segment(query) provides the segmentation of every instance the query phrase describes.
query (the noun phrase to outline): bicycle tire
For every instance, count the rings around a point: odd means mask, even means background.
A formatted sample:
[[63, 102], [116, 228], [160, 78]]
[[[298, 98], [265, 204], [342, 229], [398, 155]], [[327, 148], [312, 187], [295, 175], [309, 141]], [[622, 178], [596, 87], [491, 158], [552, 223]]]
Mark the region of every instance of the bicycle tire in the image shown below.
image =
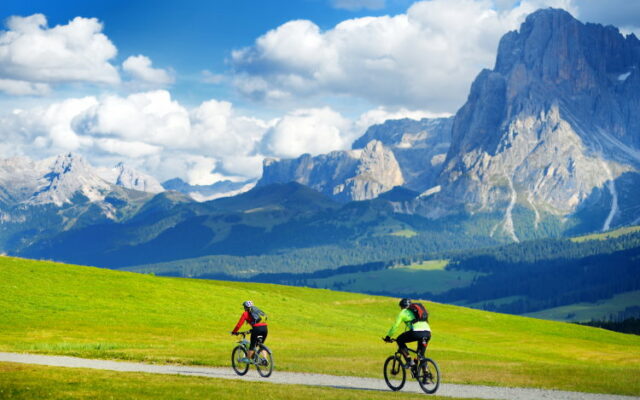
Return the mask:
[[416, 378], [418, 381], [419, 385], [424, 392], [428, 394], [433, 394], [438, 390], [441, 378], [439, 368], [436, 362], [430, 358], [426, 358], [421, 361], [416, 371]]
[[247, 358], [247, 353], [246, 349], [242, 346], [237, 346], [232, 350], [231, 359], [232, 367], [236, 374], [241, 376], [247, 374], [249, 367], [248, 363], [239, 362], [241, 358]]
[[[256, 368], [258, 372], [262, 377], [267, 378], [272, 374], [274, 365], [273, 358], [271, 351], [264, 345], [259, 345], [256, 356]], [[263, 351], [267, 356], [262, 356]]]
[[406, 371], [400, 359], [397, 355], [392, 355], [387, 358], [384, 364], [383, 370], [384, 376], [385, 381], [388, 387], [393, 391], [400, 391], [405, 384], [406, 380]]

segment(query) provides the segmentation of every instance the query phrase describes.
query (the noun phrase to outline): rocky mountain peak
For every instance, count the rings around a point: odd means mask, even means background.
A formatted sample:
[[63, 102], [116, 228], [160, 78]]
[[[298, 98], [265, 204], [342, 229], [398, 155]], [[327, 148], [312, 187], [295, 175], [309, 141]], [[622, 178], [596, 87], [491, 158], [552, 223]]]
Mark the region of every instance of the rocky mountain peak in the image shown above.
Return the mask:
[[380, 141], [372, 140], [364, 148], [359, 154], [357, 169], [355, 175], [345, 180], [343, 184], [339, 184], [334, 187], [333, 192], [334, 196], [344, 193], [352, 200], [365, 200], [375, 198], [380, 194], [390, 190], [396, 186], [400, 186], [404, 184], [404, 180], [402, 172], [393, 152], [389, 149]]
[[[601, 206], [610, 208], [602, 227], [608, 227], [612, 221], [622, 221], [622, 214], [627, 212], [619, 201], [615, 182], [621, 178], [635, 180], [632, 176], [640, 165], [640, 43], [634, 35], [624, 36], [614, 27], [581, 23], [564, 10], [546, 9], [531, 14], [517, 31], [506, 34], [500, 42], [495, 68], [481, 72], [472, 85], [468, 100], [455, 116], [452, 132], [452, 140], [443, 171], [438, 180], [442, 189], [434, 198], [431, 209], [446, 212], [455, 203], [471, 212], [505, 210], [504, 223], [494, 231], [504, 230], [509, 237], [516, 238], [510, 214], [516, 205], [529, 208], [536, 214], [535, 225], [543, 213], [566, 216], [580, 210], [588, 199], [600, 199]], [[625, 218], [635, 218], [632, 213]]]
[[121, 163], [113, 168], [96, 168], [89, 164], [85, 158], [75, 153], [65, 153], [54, 157], [38, 161], [34, 161], [26, 157], [14, 157], [0, 160], [0, 206], [9, 207], [21, 204], [27, 205], [34, 205], [53, 204], [59, 207], [79, 202], [102, 202], [109, 193], [122, 192], [119, 187], [135, 190], [156, 193], [164, 190], [160, 184], [153, 178], [137, 171]]
[[110, 185], [98, 176], [93, 169], [82, 156], [72, 153], [58, 155], [49, 167], [47, 171], [40, 180], [40, 184], [37, 190], [33, 195], [29, 202], [33, 204], [42, 204], [51, 203], [60, 206], [66, 203], [71, 203], [73, 198], [78, 194], [82, 195], [90, 201], [98, 201], [104, 199], [104, 194], [111, 189]]
[[331, 152], [325, 155], [313, 156], [305, 154], [294, 160], [280, 160], [268, 158], [263, 161], [263, 175], [258, 184], [283, 183], [293, 181], [310, 186], [340, 201], [362, 200], [374, 198], [396, 186], [401, 185], [419, 192], [431, 187], [444, 164], [445, 156], [450, 145], [453, 117], [436, 118], [388, 120], [381, 124], [373, 125], [358, 139], [353, 143], [352, 150]]
[[152, 193], [159, 193], [165, 190], [158, 180], [151, 176], [134, 169], [122, 162], [119, 162], [115, 167], [110, 169], [106, 168], [99, 168], [98, 173], [102, 178], [111, 183], [129, 189]]
[[362, 149], [343, 151], [335, 151], [324, 155], [312, 156], [308, 154], [302, 155], [296, 159], [286, 159], [282, 160], [266, 159], [263, 165], [263, 175], [257, 186], [279, 183], [295, 182], [308, 186], [333, 198], [340, 201], [361, 200], [376, 198], [379, 194], [404, 183], [399, 165], [392, 151], [381, 142], [377, 140], [372, 140]]

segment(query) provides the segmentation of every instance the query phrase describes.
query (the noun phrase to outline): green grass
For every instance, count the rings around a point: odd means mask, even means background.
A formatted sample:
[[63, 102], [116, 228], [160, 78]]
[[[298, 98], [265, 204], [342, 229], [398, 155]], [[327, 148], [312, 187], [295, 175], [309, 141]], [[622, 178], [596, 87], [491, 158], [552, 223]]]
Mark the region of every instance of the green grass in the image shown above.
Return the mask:
[[[164, 375], [53, 367], [49, 367], [8, 363], [0, 363], [0, 398], [5, 400], [64, 399], [110, 400], [179, 399], [191, 400], [196, 399], [232, 400], [258, 398], [262, 399], [295, 400], [307, 398], [316, 398], [325, 400], [398, 399], [406, 399], [415, 398], [415, 394], [326, 388], [297, 385], [271, 384], [267, 379], [263, 382], [249, 382], [238, 380], [215, 379], [202, 377]], [[437, 396], [429, 398], [445, 399]]]
[[640, 306], [640, 291], [633, 291], [619, 294], [610, 299], [600, 301], [593, 303], [580, 303], [544, 310], [538, 312], [527, 314], [527, 316], [559, 321], [574, 322], [587, 322], [593, 320], [603, 321], [608, 319], [610, 315], [616, 315], [627, 308], [635, 306], [636, 307]]
[[418, 233], [412, 230], [406, 229], [402, 230], [401, 230], [390, 233], [390, 235], [395, 236], [410, 238], [414, 237], [418, 235]]
[[587, 235], [583, 236], [575, 237], [571, 239], [574, 242], [582, 242], [592, 240], [604, 240], [608, 239], [615, 238], [628, 234], [638, 232], [640, 231], [640, 226], [632, 226], [630, 227], [626, 227], [607, 232]]
[[308, 279], [307, 283], [316, 287], [333, 289], [338, 288], [342, 290], [353, 292], [375, 292], [404, 294], [419, 293], [428, 293], [438, 294], [454, 288], [465, 287], [471, 284], [474, 278], [482, 274], [474, 271], [445, 270], [446, 261], [434, 262], [429, 261], [422, 264], [416, 264], [406, 267], [397, 267], [383, 270], [336, 275], [326, 278]]
[[[268, 344], [276, 354], [277, 370], [380, 377], [382, 362], [394, 349], [381, 341], [398, 312], [397, 299], [323, 290], [274, 285], [167, 278], [93, 268], [0, 257], [0, 350], [178, 364], [227, 366], [235, 339], [228, 334], [240, 316], [242, 300], [251, 299], [269, 313], [270, 327]], [[640, 337], [583, 326], [486, 312], [453, 306], [427, 302], [433, 334], [429, 354], [439, 362], [446, 382], [531, 387], [636, 395], [640, 394]]]
[[422, 270], [429, 271], [440, 270], [444, 270], [447, 265], [449, 264], [449, 260], [427, 260], [420, 263], [413, 264], [406, 267], [406, 268], [414, 270]]
[[[463, 301], [454, 303], [457, 305], [479, 309], [486, 309], [490, 305], [496, 306], [500, 306], [505, 304], [509, 304], [519, 300], [524, 300], [527, 298], [524, 296], [510, 296], [501, 298], [485, 300], [484, 301], [468, 303]], [[546, 317], [541, 319], [547, 319]]]

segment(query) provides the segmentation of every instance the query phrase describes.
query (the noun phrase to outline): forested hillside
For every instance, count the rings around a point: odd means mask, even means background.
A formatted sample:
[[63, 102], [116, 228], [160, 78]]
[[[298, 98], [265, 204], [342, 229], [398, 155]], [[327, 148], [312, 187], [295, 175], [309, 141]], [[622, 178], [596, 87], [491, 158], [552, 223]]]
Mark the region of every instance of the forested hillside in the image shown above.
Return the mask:
[[[437, 301], [514, 314], [527, 314], [576, 304], [612, 301], [615, 296], [619, 297], [610, 314], [600, 315], [599, 319], [621, 320], [640, 316], [640, 273], [640, 228], [624, 228], [605, 234], [569, 239], [543, 239], [476, 250], [431, 252], [426, 254], [408, 253], [414, 255], [363, 263], [347, 263], [342, 266], [315, 270], [306, 270], [302, 267], [287, 266], [296, 272], [254, 271], [243, 276], [226, 271], [206, 273], [212, 269], [206, 265], [207, 260], [193, 260], [202, 264], [201, 269], [185, 266], [183, 270], [163, 271], [168, 274], [191, 273], [202, 278], [217, 278], [326, 288], [359, 292], [432, 299]], [[447, 260], [434, 268], [421, 264], [426, 260]], [[322, 259], [332, 254], [331, 248], [323, 248], [324, 252], [318, 249], [317, 258]], [[163, 273], [161, 265], [147, 270]], [[566, 320], [571, 320], [572, 307], [568, 307]], [[407, 251], [407, 247], [398, 247], [398, 252]], [[372, 246], [371, 254], [376, 255], [376, 247]]]
[[[495, 311], [522, 314], [579, 302], [589, 302], [610, 298], [616, 294], [640, 289], [640, 233], [632, 233], [615, 238], [603, 240], [574, 241], [566, 239], [534, 241], [517, 245], [510, 245], [482, 251], [474, 251], [456, 256], [447, 268], [482, 272], [487, 274], [479, 277], [470, 287], [452, 290], [435, 297], [440, 301], [469, 304], [483, 302], [482, 308]], [[511, 297], [509, 301], [492, 302], [492, 301]]]

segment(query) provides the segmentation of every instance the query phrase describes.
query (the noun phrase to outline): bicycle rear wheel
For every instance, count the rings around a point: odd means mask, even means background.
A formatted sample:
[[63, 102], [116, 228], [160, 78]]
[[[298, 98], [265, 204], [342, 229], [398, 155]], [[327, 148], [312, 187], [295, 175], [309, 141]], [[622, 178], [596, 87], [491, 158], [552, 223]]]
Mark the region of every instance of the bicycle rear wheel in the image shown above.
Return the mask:
[[271, 352], [265, 345], [260, 345], [257, 352], [256, 359], [256, 367], [259, 374], [263, 377], [269, 377], [272, 373], [274, 364], [273, 363], [273, 357]]
[[241, 346], [236, 346], [232, 352], [231, 359], [232, 367], [236, 374], [241, 376], [246, 374], [249, 368], [249, 364], [245, 362], [241, 362], [240, 360], [247, 357], [247, 352], [245, 348]]
[[421, 388], [425, 393], [432, 394], [436, 392], [439, 386], [440, 380], [440, 372], [438, 367], [435, 361], [426, 357], [425, 359], [421, 361], [417, 369], [416, 378]]
[[406, 381], [406, 371], [404, 368], [400, 359], [397, 355], [392, 355], [387, 358], [384, 364], [383, 370], [384, 374], [384, 378], [387, 384], [391, 390], [396, 391], [400, 390], [404, 385]]

